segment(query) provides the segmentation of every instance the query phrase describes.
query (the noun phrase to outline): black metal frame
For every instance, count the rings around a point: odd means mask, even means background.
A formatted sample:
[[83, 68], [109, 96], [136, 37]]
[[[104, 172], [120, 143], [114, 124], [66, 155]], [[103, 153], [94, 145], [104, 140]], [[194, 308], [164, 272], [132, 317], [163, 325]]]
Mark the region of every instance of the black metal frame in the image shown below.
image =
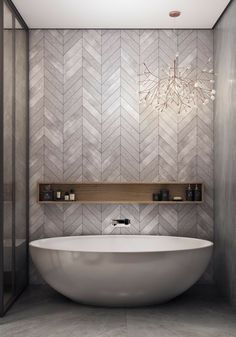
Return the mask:
[[23, 28], [27, 31], [29, 30], [28, 26], [27, 25], [19, 12], [11, 0], [5, 0], [5, 1], [3, 0], [3, 2], [7, 3], [7, 5], [11, 8], [12, 12], [17, 19], [20, 23]]
[[[24, 288], [17, 291], [15, 279], [16, 278], [15, 267], [15, 235], [14, 212], [13, 210], [12, 244], [13, 248], [12, 252], [13, 270], [13, 297], [4, 305], [4, 299], [3, 284], [4, 280], [3, 275], [4, 262], [3, 257], [3, 243], [4, 235], [3, 231], [4, 211], [4, 197], [3, 186], [4, 182], [3, 173], [3, 160], [0, 160], [0, 316], [3, 316], [10, 307], [16, 300], [28, 285], [29, 273], [29, 256], [28, 252], [29, 240], [29, 29], [25, 22], [11, 0], [0, 0], [0, 131], [3, 130], [4, 125], [3, 122], [4, 110], [3, 101], [3, 92], [4, 88], [3, 83], [4, 70], [3, 68], [4, 52], [3, 48], [4, 44], [4, 26], [3, 28], [4, 20], [3, 16], [4, 14], [4, 2], [9, 8], [13, 17], [13, 45], [13, 84], [14, 88], [13, 93], [13, 112], [15, 109], [15, 38], [15, 19], [17, 19], [26, 33], [27, 63], [27, 94], [27, 115], [26, 128], [27, 132], [26, 139], [26, 161], [27, 159], [26, 168], [26, 220], [26, 236], [27, 258], [26, 264], [27, 270], [27, 282]], [[4, 143], [3, 132], [0, 132], [0, 155], [3, 158]], [[15, 176], [14, 171], [15, 170], [14, 145], [13, 146], [13, 176]], [[13, 115], [13, 137], [15, 137], [15, 123], [14, 112]], [[14, 190], [13, 192], [13, 204], [15, 199]]]

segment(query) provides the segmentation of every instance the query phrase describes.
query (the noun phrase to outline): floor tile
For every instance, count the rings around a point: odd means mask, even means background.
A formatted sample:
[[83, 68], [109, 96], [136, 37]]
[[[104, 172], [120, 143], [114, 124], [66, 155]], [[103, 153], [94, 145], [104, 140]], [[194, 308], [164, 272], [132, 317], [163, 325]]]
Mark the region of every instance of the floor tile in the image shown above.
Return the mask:
[[54, 291], [46, 286], [31, 286], [24, 293], [7, 314], [4, 318], [0, 319], [0, 336], [9, 337], [236, 337], [236, 313], [212, 288], [197, 286], [174, 300], [164, 304], [157, 306], [142, 308], [113, 309], [84, 306], [73, 302]]

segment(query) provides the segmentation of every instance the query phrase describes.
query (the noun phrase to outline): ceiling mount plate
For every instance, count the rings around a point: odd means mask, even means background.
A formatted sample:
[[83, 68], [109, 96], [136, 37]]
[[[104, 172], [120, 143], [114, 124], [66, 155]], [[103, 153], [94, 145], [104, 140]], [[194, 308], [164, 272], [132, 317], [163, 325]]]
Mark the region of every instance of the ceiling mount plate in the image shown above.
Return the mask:
[[177, 10], [174, 10], [169, 12], [169, 16], [173, 18], [179, 17], [181, 14], [181, 12]]

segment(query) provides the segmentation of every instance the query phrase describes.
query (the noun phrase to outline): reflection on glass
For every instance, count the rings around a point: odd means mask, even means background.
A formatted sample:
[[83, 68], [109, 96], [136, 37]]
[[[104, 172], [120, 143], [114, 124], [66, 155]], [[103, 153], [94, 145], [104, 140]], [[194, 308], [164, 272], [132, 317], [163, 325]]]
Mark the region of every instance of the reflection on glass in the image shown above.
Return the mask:
[[3, 269], [4, 304], [8, 303], [13, 295], [13, 242], [12, 237], [14, 214], [13, 203], [14, 201], [13, 186], [14, 177], [13, 164], [13, 88], [13, 20], [12, 15], [8, 7], [4, 3], [4, 56], [3, 60], [4, 68], [4, 80], [3, 84], [4, 88], [3, 111], [3, 132], [4, 136], [3, 157], [4, 166], [3, 169], [4, 191], [3, 228], [3, 247], [4, 271]]

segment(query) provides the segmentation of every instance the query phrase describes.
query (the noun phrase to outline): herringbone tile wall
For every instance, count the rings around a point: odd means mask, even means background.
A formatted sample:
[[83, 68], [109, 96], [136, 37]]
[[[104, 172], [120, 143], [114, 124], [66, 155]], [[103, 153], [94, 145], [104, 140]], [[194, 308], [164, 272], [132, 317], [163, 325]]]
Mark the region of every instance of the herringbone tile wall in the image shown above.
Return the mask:
[[[30, 239], [65, 235], [125, 233], [130, 234], [153, 234], [189, 236], [212, 239], [213, 235], [213, 107], [209, 106], [178, 115], [174, 106], [168, 111], [159, 114], [150, 107], [139, 103], [139, 89], [138, 74], [142, 73], [144, 61], [156, 74], [163, 67], [167, 67], [173, 60], [177, 43], [182, 64], [192, 64], [192, 77], [197, 78], [198, 71], [205, 66], [209, 57], [213, 57], [213, 36], [211, 31], [179, 30], [176, 36], [169, 30], [34, 30], [30, 34], [30, 210]], [[202, 206], [182, 205], [174, 206], [134, 205], [87, 205], [43, 206], [37, 204], [36, 186], [39, 181], [176, 181], [199, 180], [206, 184], [206, 201]], [[111, 218], [126, 217], [131, 218], [132, 226], [128, 229], [112, 231]], [[206, 277], [212, 277], [210, 271]]]

